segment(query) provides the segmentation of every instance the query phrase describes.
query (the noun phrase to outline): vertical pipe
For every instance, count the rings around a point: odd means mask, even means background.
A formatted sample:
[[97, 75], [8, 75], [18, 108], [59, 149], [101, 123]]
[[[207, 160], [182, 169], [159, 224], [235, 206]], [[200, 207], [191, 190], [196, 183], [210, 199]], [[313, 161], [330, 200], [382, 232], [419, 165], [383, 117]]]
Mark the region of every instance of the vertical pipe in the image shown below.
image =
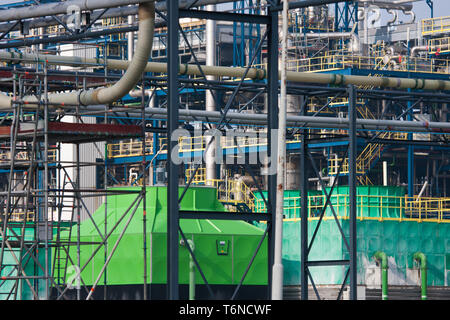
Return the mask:
[[143, 73], [142, 82], [142, 93], [141, 104], [142, 138], [143, 136], [142, 149], [142, 185], [143, 223], [143, 265], [144, 269], [143, 278], [144, 283], [143, 286], [143, 300], [147, 300], [147, 219], [146, 214], [147, 212], [146, 192], [146, 155], [146, 141], [145, 108], [145, 92], [144, 75]]
[[[301, 178], [300, 176], [301, 215], [301, 228], [300, 232], [301, 238], [301, 254], [300, 258], [301, 262], [301, 300], [308, 300], [308, 276], [307, 272], [308, 250], [308, 205], [307, 188], [308, 184], [307, 167], [307, 130], [303, 128], [302, 133], [302, 137], [300, 155], [300, 170]], [[305, 104], [301, 111], [302, 116], [306, 115], [306, 106]]]
[[[104, 253], [104, 262], [105, 264], [107, 259], [108, 253], [108, 239], [106, 239], [108, 232], [108, 228], [107, 224], [108, 218], [108, 197], [107, 193], [108, 181], [107, 175], [108, 169], [107, 163], [108, 157], [108, 141], [105, 141], [105, 146], [104, 151], [105, 155], [104, 170], [104, 187], [105, 191], [104, 212], [104, 230], [105, 234]], [[104, 275], [104, 287], [103, 285], [104, 300], [107, 300], [107, 268], [105, 268]], [[105, 117], [104, 121], [106, 125], [108, 122], [108, 107], [109, 106], [105, 105]]]
[[[409, 146], [408, 144], [407, 163], [407, 167], [408, 187], [408, 197], [413, 197], [414, 195], [414, 146], [410, 144]], [[413, 121], [412, 117], [413, 111], [412, 109], [408, 111], [407, 116], [407, 121]], [[407, 136], [408, 140], [412, 140], [413, 138], [413, 134], [409, 132]], [[410, 109], [412, 105], [410, 101], [408, 101], [407, 106], [408, 109]], [[412, 90], [408, 89], [408, 93]]]
[[[127, 47], [128, 55], [127, 53], [128, 61], [131, 61], [133, 56], [134, 56], [134, 32], [129, 32], [128, 35], [127, 43]], [[128, 19], [128, 25], [131, 26], [134, 24], [135, 20], [135, 16], [133, 15], [129, 15], [127, 19]]]
[[374, 255], [374, 257], [381, 266], [382, 276], [382, 300], [388, 300], [388, 263], [387, 256], [384, 252], [380, 251], [377, 251]]
[[[191, 254], [188, 255], [190, 256], [189, 263], [189, 300], [195, 300], [195, 263], [193, 259]], [[189, 245], [191, 249], [191, 250], [194, 254], [195, 247], [194, 243], [192, 240], [188, 239], [187, 241], [187, 245]]]
[[178, 175], [179, 166], [175, 164], [172, 158], [172, 152], [176, 147], [177, 141], [172, 141], [171, 137], [173, 131], [177, 129], [178, 125], [179, 104], [178, 83], [179, 59], [178, 55], [179, 37], [178, 33], [179, 13], [179, 5], [178, 1], [167, 1], [168, 11], [168, 123], [168, 130], [167, 134], [168, 142], [168, 176], [167, 199], [167, 263], [167, 278], [168, 300], [179, 300], [178, 277], [178, 259], [179, 261], [178, 246], [179, 210], [178, 199], [179, 194], [178, 189]]
[[357, 300], [356, 283], [357, 279], [356, 260], [356, 239], [357, 235], [356, 230], [356, 213], [357, 215], [356, 206], [356, 159], [357, 155], [356, 134], [356, 102], [357, 96], [355, 87], [351, 84], [348, 91], [349, 95], [349, 105], [348, 109], [349, 125], [349, 154], [348, 158], [349, 170], [349, 220], [350, 218], [349, 224], [350, 230], [349, 234], [350, 238], [350, 282], [350, 300]]
[[416, 252], [413, 256], [414, 260], [420, 263], [420, 267], [421, 287], [421, 299], [423, 300], [427, 300], [427, 262], [425, 254], [421, 252]]
[[44, 186], [45, 190], [44, 193], [44, 215], [43, 219], [45, 224], [44, 232], [45, 230], [45, 294], [46, 300], [49, 300], [49, 242], [48, 236], [49, 232], [48, 217], [49, 206], [48, 208], [49, 196], [49, 187], [50, 189], [48, 178], [49, 173], [48, 162], [48, 146], [49, 142], [48, 138], [48, 123], [49, 119], [48, 110], [48, 70], [46, 62], [44, 65], [44, 117]]
[[387, 186], [388, 184], [388, 168], [387, 161], [383, 161], [383, 186]]
[[[268, 156], [270, 160], [269, 166], [273, 166], [274, 154], [276, 157], [276, 148], [274, 148], [275, 143], [272, 139], [271, 131], [278, 129], [278, 67], [279, 63], [278, 58], [278, 12], [267, 9], [267, 13], [270, 18], [270, 22], [269, 26], [270, 30], [268, 34], [268, 78], [267, 83], [268, 87], [267, 100], [267, 111], [268, 115], [267, 119], [268, 131]], [[276, 196], [276, 174], [272, 174], [271, 172], [267, 172], [268, 176], [268, 200], [269, 208], [266, 209], [271, 216], [271, 229], [268, 233], [268, 298], [271, 298], [272, 278], [272, 268], [274, 257], [274, 239], [276, 220], [275, 221]]]
[[272, 286], [272, 300], [282, 300], [283, 296], [283, 275], [282, 252], [283, 224], [284, 195], [285, 183], [284, 175], [286, 163], [286, 120], [287, 102], [286, 77], [287, 47], [288, 25], [288, 0], [283, 0], [282, 23], [282, 52], [281, 87], [281, 99], [279, 109], [279, 118], [277, 168], [277, 189], [276, 214], [275, 218], [276, 222], [275, 227], [275, 239], [274, 262], [272, 272], [272, 277], [273, 281]]
[[[209, 19], [206, 22], [206, 66], [214, 66], [216, 62], [216, 21]], [[211, 143], [210, 147], [205, 151], [206, 178], [207, 182], [206, 184], [212, 184], [211, 180], [216, 179], [216, 165], [214, 160], [216, 149], [216, 143]], [[205, 91], [206, 107], [206, 111], [216, 111], [216, 107], [213, 94], [210, 89]], [[216, 5], [209, 5], [206, 7], [207, 11], [216, 11]], [[211, 136], [206, 136], [206, 145], [209, 144], [211, 139], [215, 139]], [[208, 81], [215, 80], [215, 76], [207, 76]]]

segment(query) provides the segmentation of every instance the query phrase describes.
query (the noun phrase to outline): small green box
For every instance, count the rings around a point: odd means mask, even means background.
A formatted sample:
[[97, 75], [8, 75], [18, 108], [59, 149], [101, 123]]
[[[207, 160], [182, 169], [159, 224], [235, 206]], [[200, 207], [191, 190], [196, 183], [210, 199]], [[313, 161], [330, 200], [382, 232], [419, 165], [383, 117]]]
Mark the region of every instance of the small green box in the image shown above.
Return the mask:
[[220, 255], [228, 255], [228, 240], [216, 240], [217, 254]]

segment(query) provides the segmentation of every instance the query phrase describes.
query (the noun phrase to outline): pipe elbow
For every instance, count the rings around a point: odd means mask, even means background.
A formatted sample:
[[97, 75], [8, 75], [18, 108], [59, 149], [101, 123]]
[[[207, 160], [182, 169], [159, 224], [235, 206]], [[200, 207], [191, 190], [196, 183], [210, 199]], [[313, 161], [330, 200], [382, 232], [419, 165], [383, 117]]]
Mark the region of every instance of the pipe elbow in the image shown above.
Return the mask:
[[373, 256], [375, 260], [379, 262], [380, 263], [382, 268], [384, 269], [388, 269], [388, 261], [386, 253], [385, 253], [382, 251], [377, 251]]
[[426, 255], [424, 253], [420, 252], [416, 252], [413, 256], [413, 259], [419, 263], [420, 263], [420, 268], [422, 269], [426, 269], [427, 267], [427, 262]]

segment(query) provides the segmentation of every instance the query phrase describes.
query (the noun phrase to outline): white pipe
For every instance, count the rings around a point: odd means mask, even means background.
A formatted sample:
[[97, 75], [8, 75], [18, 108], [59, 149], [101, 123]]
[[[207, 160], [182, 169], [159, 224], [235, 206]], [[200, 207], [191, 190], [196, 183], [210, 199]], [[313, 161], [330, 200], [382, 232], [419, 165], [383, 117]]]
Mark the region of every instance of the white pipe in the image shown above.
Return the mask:
[[283, 226], [284, 204], [285, 176], [286, 154], [286, 140], [287, 96], [287, 52], [288, 30], [288, 10], [289, 4], [288, 0], [283, 0], [282, 25], [281, 76], [281, 101], [279, 107], [278, 142], [277, 155], [277, 185], [276, 189], [275, 230], [274, 263], [272, 269], [272, 300], [282, 300], [283, 296], [283, 275], [282, 252]]
[[[216, 21], [208, 19], [206, 23], [206, 65], [211, 67], [216, 64]], [[215, 159], [216, 143], [210, 141], [214, 139], [212, 137], [208, 137], [205, 141], [207, 145], [210, 144], [208, 148], [205, 153], [205, 173], [207, 181], [207, 184], [213, 184], [213, 182], [216, 178], [216, 166]], [[205, 95], [205, 107], [207, 111], [216, 111], [216, 106], [212, 92], [210, 90], [206, 90]], [[216, 5], [208, 5], [206, 10], [212, 12], [216, 11]], [[217, 79], [213, 76], [207, 76], [206, 79], [210, 81]]]
[[405, 23], [406, 24], [411, 24], [415, 22], [415, 17], [416, 17], [414, 12], [409, 10], [410, 11], [404, 11], [402, 12], [406, 15], [412, 16], [411, 17], [410, 21]]
[[383, 186], [387, 186], [388, 184], [388, 165], [387, 161], [383, 161]]
[[[122, 78], [111, 87], [93, 89], [85, 91], [83, 90], [67, 93], [49, 94], [48, 99], [50, 104], [58, 104], [62, 105], [66, 104], [73, 105], [80, 103], [83, 105], [92, 105], [109, 104], [121, 98], [130, 92], [141, 78], [143, 72], [149, 59], [153, 43], [155, 11], [153, 1], [141, 4], [140, 3], [138, 12], [139, 18], [139, 28], [137, 46], [133, 60], [127, 63], [126, 71]], [[10, 108], [12, 98], [0, 94], [0, 108]], [[22, 99], [29, 103], [36, 103], [38, 99], [34, 96], [27, 96]], [[50, 60], [47, 57], [45, 60], [41, 60], [41, 62]], [[36, 60], [38, 56], [34, 55]], [[88, 60], [96, 60], [94, 59], [85, 59]]]
[[388, 13], [392, 15], [392, 18], [391, 19], [387, 21], [387, 25], [394, 24], [398, 19], [398, 14], [396, 10], [390, 9], [386, 11], [388, 12]]
[[[134, 32], [130, 32], [128, 33], [127, 46], [128, 53], [127, 56], [129, 61], [131, 61], [134, 55], [134, 37], [135, 33]], [[129, 17], [128, 15], [128, 25], [130, 26], [134, 25], [135, 20], [135, 16], [134, 15], [130, 15]]]
[[0, 13], [0, 22], [19, 20], [31, 18], [69, 13], [74, 7], [81, 11], [89, 11], [97, 9], [102, 9], [140, 3], [145, 3], [150, 1], [148, 0], [73, 0], [69, 1], [63, 1], [59, 2], [42, 4], [20, 8], [11, 8], [7, 10], [2, 10]]
[[426, 189], [426, 188], [428, 184], [428, 180], [426, 180], [421, 189], [421, 190], [418, 195], [416, 201], [420, 201], [419, 200]]

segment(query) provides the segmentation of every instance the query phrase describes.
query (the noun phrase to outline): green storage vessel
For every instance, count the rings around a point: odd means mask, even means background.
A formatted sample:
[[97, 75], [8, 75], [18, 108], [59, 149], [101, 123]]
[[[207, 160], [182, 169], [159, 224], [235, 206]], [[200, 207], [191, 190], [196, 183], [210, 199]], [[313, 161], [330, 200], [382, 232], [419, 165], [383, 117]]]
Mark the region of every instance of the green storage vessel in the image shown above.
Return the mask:
[[[242, 277], [263, 235], [263, 230], [243, 221], [182, 219], [180, 223], [181, 228], [188, 239], [193, 240], [197, 260], [208, 282], [213, 289], [216, 298], [229, 299]], [[143, 259], [143, 203], [141, 202], [107, 268], [107, 299], [141, 299], [143, 291], [144, 268]], [[146, 188], [147, 216], [147, 282], [150, 288], [149, 299], [166, 299], [167, 261], [166, 257], [167, 199], [166, 187], [159, 187]], [[267, 241], [265, 238], [247, 275], [237, 298], [266, 298], [268, 270], [267, 255]], [[190, 187], [180, 204], [180, 210], [199, 211], [226, 211], [222, 204], [217, 200], [216, 189], [208, 187]], [[138, 194], [108, 195], [107, 204], [107, 222], [108, 232], [132, 203]], [[179, 249], [179, 269], [180, 297], [186, 299], [188, 295], [189, 271], [189, 251], [181, 242]], [[89, 287], [94, 283], [105, 261], [103, 246], [95, 255], [81, 274], [82, 281]], [[90, 218], [80, 224], [81, 242], [101, 242], [101, 238]], [[200, 273], [196, 270], [195, 278], [197, 298], [210, 298]], [[95, 244], [86, 244], [81, 247], [81, 267], [85, 264], [99, 245]], [[103, 203], [92, 216], [99, 230], [104, 231], [105, 208]], [[108, 247], [110, 251], [127, 221], [128, 214], [111, 235], [108, 241]], [[76, 246], [71, 245], [69, 260], [60, 251], [59, 261], [77, 262]], [[94, 293], [94, 298], [103, 299], [103, 275]], [[71, 241], [76, 241], [77, 229], [75, 225], [72, 229]], [[115, 188], [113, 190], [130, 190], [139, 191], [141, 187]], [[68, 239], [69, 231], [62, 233], [61, 238]], [[69, 289], [69, 293], [76, 297], [76, 289]], [[179, 187], [180, 195], [183, 187]], [[87, 293], [83, 291], [84, 298]]]

